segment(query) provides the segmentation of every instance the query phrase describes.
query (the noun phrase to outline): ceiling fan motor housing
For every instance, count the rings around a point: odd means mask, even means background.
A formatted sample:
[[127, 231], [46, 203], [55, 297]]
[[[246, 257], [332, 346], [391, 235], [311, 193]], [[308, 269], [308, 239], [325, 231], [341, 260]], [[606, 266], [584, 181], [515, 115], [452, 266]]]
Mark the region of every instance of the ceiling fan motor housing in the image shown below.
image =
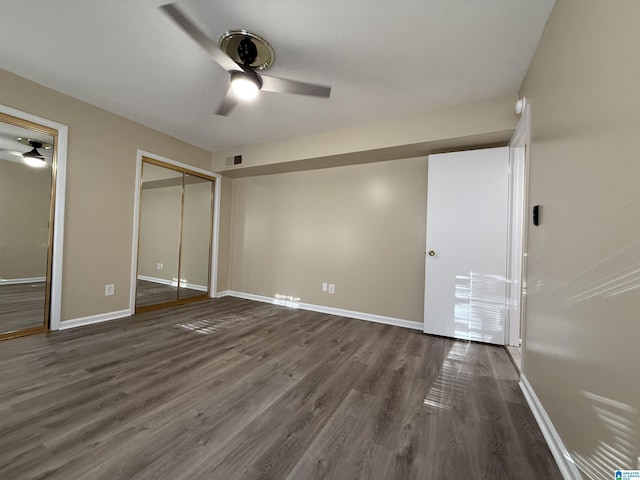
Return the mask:
[[237, 79], [246, 79], [254, 83], [258, 86], [258, 89], [261, 89], [263, 84], [262, 80], [258, 74], [254, 70], [249, 67], [243, 67], [243, 71], [238, 71], [230, 72], [231, 80], [231, 84]]
[[237, 50], [239, 58], [242, 60], [244, 66], [248, 67], [255, 62], [258, 54], [257, 48], [254, 42], [249, 37], [245, 37], [239, 44]]

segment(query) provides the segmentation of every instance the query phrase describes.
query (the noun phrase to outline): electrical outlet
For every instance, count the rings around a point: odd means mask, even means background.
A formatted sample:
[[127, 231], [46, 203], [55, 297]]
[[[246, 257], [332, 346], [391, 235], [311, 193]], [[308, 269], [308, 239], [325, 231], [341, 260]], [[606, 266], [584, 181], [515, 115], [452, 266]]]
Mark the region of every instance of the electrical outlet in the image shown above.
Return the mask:
[[163, 268], [163, 264], [162, 262], [158, 262], [157, 265], [157, 270], [162, 270]]
[[335, 285], [333, 284], [329, 284], [328, 287], [328, 293], [331, 294], [335, 294]]
[[323, 292], [327, 292], [328, 288], [328, 284], [327, 282], [323, 282], [322, 285], [322, 290]]
[[105, 287], [105, 296], [113, 296], [115, 293], [115, 284], [106, 284]]

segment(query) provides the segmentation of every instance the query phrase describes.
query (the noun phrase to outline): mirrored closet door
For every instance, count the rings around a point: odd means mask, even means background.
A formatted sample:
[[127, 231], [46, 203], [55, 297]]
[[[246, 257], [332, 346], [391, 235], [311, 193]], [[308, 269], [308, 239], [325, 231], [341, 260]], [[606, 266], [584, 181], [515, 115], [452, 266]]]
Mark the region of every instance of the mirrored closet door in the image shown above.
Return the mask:
[[49, 322], [49, 314], [53, 218], [57, 130], [4, 114], [0, 114], [0, 212], [0, 339], [8, 338], [47, 331]]
[[209, 290], [211, 257], [213, 209], [214, 178], [151, 159], [143, 158], [140, 203], [136, 312], [149, 310], [207, 298]]

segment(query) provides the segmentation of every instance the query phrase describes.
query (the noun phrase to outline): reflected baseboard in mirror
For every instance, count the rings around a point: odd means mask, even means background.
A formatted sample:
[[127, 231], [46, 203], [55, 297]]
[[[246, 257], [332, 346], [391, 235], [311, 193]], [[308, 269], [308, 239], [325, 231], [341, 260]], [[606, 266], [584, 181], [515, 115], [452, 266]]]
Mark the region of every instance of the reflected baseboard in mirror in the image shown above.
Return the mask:
[[136, 311], [141, 312], [167, 306], [174, 305], [177, 303], [186, 303], [196, 300], [201, 300], [209, 298], [205, 288], [205, 291], [182, 287], [180, 289], [180, 299], [176, 302], [177, 294], [177, 285], [168, 285], [168, 284], [145, 280], [139, 278], [137, 282], [136, 303]]
[[48, 330], [49, 318], [54, 212], [56, 166], [57, 130], [0, 112], [0, 203], [3, 207], [0, 211], [0, 340]]

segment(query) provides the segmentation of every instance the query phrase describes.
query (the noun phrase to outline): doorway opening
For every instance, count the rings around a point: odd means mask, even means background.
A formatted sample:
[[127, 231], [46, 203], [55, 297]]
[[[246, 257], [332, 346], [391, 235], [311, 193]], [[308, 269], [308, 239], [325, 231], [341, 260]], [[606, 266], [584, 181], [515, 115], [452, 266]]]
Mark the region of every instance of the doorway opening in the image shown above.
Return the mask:
[[529, 130], [529, 108], [527, 105], [508, 147], [462, 151], [429, 156], [425, 278], [425, 301], [424, 332], [444, 336], [505, 346], [519, 371], [523, 370], [526, 328], [524, 314], [526, 287], [524, 280], [526, 276], [527, 178], [530, 137]]

